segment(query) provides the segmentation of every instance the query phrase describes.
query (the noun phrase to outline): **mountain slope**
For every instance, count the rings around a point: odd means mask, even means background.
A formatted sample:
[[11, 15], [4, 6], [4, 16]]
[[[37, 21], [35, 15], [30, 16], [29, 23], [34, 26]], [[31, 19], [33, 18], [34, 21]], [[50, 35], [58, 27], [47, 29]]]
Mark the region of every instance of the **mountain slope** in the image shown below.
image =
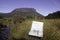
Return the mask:
[[55, 19], [56, 18], [57, 19], [58, 18], [59, 20], [60, 16], [60, 11], [56, 11], [56, 12], [51, 13], [46, 16], [47, 19]]
[[36, 9], [32, 8], [18, 8], [14, 9], [11, 13], [0, 13], [0, 16], [7, 17], [11, 17], [15, 15], [23, 16], [26, 17], [24, 16], [32, 17], [36, 17], [34, 16], [38, 17], [43, 18], [44, 16], [37, 12]]

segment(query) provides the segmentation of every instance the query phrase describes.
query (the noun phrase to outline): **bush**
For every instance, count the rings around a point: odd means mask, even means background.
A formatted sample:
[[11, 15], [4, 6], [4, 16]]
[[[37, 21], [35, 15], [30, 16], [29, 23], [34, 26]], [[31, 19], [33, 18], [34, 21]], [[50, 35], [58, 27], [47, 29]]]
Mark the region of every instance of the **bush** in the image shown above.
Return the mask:
[[0, 20], [1, 19], [4, 17], [0, 16]]
[[19, 39], [13, 38], [13, 40], [28, 40], [25, 38], [21, 38]]

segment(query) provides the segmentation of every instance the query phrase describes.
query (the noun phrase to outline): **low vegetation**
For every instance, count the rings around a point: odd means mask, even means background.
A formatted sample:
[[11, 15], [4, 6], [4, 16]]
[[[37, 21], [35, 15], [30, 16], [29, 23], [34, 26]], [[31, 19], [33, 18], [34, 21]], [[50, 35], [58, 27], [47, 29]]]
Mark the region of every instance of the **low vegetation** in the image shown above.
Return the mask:
[[43, 38], [32, 37], [28, 35], [29, 31], [31, 27], [32, 21], [34, 20], [28, 19], [26, 20], [21, 23], [17, 22], [16, 24], [13, 24], [13, 21], [10, 25], [11, 31], [10, 40], [14, 40], [14, 39], [18, 40], [24, 38], [22, 39], [31, 40], [60, 40], [60, 19], [37, 19], [39, 20], [35, 19], [35, 21], [40, 21], [44, 22], [44, 34]]

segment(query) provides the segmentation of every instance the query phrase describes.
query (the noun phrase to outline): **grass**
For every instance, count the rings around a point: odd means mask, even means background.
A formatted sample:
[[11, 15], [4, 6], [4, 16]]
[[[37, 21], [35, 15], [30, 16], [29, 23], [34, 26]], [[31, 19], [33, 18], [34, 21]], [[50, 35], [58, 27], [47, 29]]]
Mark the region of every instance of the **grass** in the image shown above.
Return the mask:
[[13, 38], [18, 39], [24, 38], [30, 40], [60, 40], [60, 19], [41, 19], [35, 21], [40, 21], [44, 22], [44, 28], [43, 32], [44, 30], [44, 34], [43, 38], [39, 39], [41, 38], [35, 38], [37, 37], [33, 38], [35, 37], [30, 37], [28, 34], [30, 30], [31, 26], [31, 24], [33, 20], [30, 20], [28, 19], [26, 20], [21, 23], [17, 22], [16, 24], [13, 24], [13, 21], [10, 22], [10, 26], [11, 32], [9, 40], [13, 40]]
[[[45, 24], [44, 24], [44, 37], [43, 40], [60, 40], [60, 30], [58, 30], [59, 27], [58, 27], [60, 24], [57, 23], [60, 23], [60, 21], [59, 21], [60, 19], [50, 19], [50, 20], [46, 20], [44, 21]], [[58, 25], [57, 24], [58, 24]], [[57, 25], [57, 26], [56, 25]]]

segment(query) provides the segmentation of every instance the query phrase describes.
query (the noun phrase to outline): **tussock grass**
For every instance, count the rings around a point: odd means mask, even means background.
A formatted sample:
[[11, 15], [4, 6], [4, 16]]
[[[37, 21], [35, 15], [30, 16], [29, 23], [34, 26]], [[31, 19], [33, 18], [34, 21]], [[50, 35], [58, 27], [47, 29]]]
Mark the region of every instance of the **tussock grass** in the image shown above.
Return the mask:
[[44, 23], [45, 23], [44, 26], [44, 35], [43, 40], [60, 40], [60, 30], [58, 30], [58, 26], [56, 26], [57, 24], [60, 25], [60, 24], [57, 23], [60, 23], [60, 20], [59, 22], [60, 19], [49, 19], [51, 20], [45, 20]]
[[21, 23], [17, 22], [16, 24], [13, 24], [13, 21], [11, 21], [10, 26], [11, 31], [10, 38], [9, 40], [13, 40], [13, 38], [18, 39], [24, 38], [30, 40], [60, 40], [60, 19], [41, 19], [35, 21], [40, 21], [44, 22], [44, 28], [43, 32], [44, 30], [44, 34], [43, 38], [39, 39], [41, 38], [35, 38], [37, 37], [33, 38], [35, 37], [30, 37], [28, 34], [30, 30], [31, 26], [31, 24], [33, 20], [29, 19], [31, 20], [28, 19], [26, 20]]
[[[60, 30], [58, 30], [60, 26], [60, 19], [45, 19], [41, 20], [37, 20], [35, 21], [40, 21], [44, 22], [44, 36], [41, 40], [60, 40]], [[18, 39], [23, 37], [29, 40], [33, 40], [33, 37], [31, 39], [28, 35], [28, 33], [31, 27], [32, 20], [27, 20], [21, 23], [17, 23], [16, 25], [18, 27], [14, 29], [16, 29], [15, 33], [13, 33], [13, 38], [14, 36], [17, 40]], [[38, 38], [34, 38], [34, 39], [38, 40], [36, 39]], [[39, 40], [41, 39], [38, 39]]]

